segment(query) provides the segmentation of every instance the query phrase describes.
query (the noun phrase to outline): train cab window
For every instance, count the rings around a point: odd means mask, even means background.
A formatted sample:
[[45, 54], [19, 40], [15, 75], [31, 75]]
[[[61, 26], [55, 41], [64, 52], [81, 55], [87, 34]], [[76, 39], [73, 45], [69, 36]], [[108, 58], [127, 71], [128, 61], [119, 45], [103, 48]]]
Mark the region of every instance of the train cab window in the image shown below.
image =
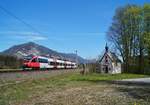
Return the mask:
[[33, 62], [37, 62], [37, 58], [35, 58], [31, 61]]

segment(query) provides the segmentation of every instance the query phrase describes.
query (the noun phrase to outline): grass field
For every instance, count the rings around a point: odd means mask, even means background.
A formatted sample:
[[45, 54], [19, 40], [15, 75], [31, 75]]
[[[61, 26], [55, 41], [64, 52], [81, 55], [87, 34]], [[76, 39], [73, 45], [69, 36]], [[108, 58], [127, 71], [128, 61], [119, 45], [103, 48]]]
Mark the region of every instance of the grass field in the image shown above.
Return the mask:
[[70, 74], [66, 74], [58, 76], [47, 78], [43, 78], [34, 80], [32, 79], [19, 83], [14, 83], [16, 82], [12, 81], [11, 82], [15, 84], [10, 84], [6, 85], [0, 87], [0, 105], [149, 105], [150, 103], [150, 86], [127, 85], [123, 85], [113, 84], [105, 82], [106, 81], [117, 80], [131, 78], [137, 78], [150, 77], [146, 75], [132, 74], [123, 74], [111, 75], [91, 74], [85, 75], [83, 76], [78, 73], [68, 73]]

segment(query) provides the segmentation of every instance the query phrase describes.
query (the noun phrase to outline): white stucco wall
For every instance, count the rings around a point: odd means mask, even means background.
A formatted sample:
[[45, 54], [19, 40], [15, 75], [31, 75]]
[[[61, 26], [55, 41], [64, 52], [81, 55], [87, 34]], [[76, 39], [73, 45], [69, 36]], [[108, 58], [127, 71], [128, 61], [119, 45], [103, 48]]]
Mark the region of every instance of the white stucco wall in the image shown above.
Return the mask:
[[121, 73], [121, 63], [117, 63], [117, 66], [114, 62], [113, 65], [113, 70], [112, 74], [116, 74]]

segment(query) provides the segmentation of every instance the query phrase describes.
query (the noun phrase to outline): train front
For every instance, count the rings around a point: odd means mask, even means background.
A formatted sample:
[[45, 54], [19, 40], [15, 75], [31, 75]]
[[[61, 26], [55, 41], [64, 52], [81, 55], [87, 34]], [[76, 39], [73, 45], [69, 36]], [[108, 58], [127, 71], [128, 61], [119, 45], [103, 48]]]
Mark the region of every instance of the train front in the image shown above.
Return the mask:
[[30, 63], [33, 58], [34, 57], [24, 57], [23, 61], [23, 65], [22, 66], [23, 70], [28, 69], [32, 68], [30, 67]]

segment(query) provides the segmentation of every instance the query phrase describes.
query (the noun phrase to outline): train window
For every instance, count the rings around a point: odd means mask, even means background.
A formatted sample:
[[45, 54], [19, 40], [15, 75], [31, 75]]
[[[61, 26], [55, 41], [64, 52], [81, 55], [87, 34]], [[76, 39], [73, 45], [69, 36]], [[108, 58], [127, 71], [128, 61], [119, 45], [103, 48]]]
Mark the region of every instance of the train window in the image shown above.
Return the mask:
[[62, 63], [57, 62], [56, 64], [58, 65], [62, 65]]
[[45, 59], [38, 58], [38, 61], [41, 63], [48, 63], [48, 61], [49, 60]]
[[50, 62], [50, 65], [55, 65], [55, 62]]
[[59, 65], [58, 61], [57, 63], [56, 61], [56, 65]]

